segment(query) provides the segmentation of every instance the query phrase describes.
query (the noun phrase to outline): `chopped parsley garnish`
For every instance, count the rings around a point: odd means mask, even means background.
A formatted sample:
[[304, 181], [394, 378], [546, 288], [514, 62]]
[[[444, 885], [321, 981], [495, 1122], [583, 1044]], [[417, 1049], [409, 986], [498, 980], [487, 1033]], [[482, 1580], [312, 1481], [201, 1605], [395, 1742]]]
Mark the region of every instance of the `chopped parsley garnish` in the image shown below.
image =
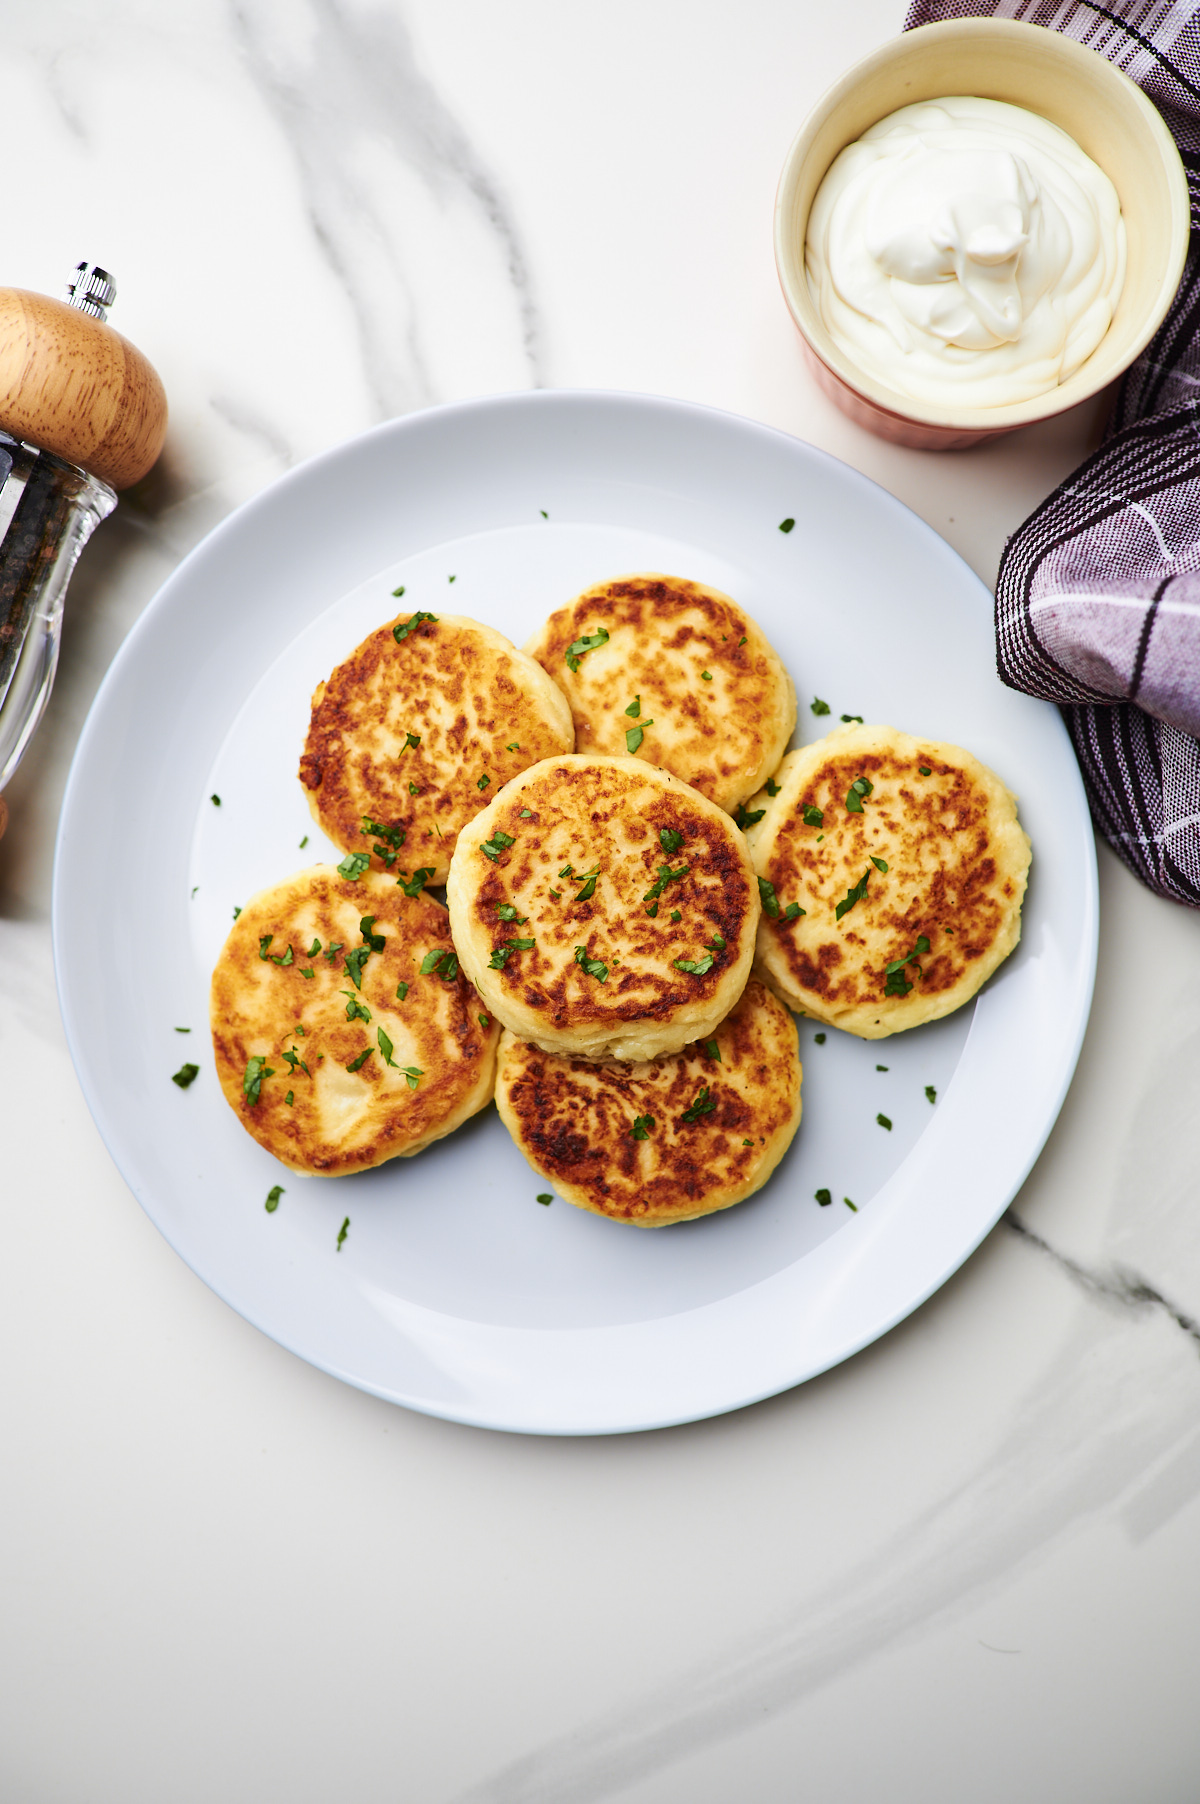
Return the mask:
[[925, 1085], [925, 1094], [928, 1101], [931, 1105], [936, 1104], [937, 1096], [936, 1088], [932, 1085]]
[[625, 735], [628, 755], [635, 755], [643, 743], [644, 730], [654, 725], [654, 720], [648, 720], [626, 730]]
[[636, 1116], [629, 1135], [630, 1139], [642, 1141], [649, 1139], [650, 1131], [655, 1127], [655, 1117], [649, 1114]]
[[[425, 623], [437, 623], [438, 617], [429, 612], [419, 611], [412, 615], [406, 623], [395, 625], [392, 630], [394, 640], [400, 644], [404, 639], [421, 625]], [[402, 587], [392, 593], [398, 598], [405, 592]]]
[[305, 849], [308, 843], [309, 836], [306, 834], [299, 843], [299, 849]]
[[511, 939], [499, 947], [493, 950], [489, 963], [489, 969], [503, 970], [508, 959], [514, 951], [526, 951], [534, 948], [535, 942], [534, 938]]
[[370, 853], [350, 853], [337, 866], [338, 873], [348, 881], [358, 881], [370, 865]]
[[193, 1063], [184, 1063], [179, 1071], [172, 1075], [172, 1082], [182, 1089], [188, 1088], [198, 1074], [199, 1066]]
[[701, 672], [701, 680], [708, 682], [712, 682], [713, 678], [710, 672], [706, 670]]
[[553, 1199], [552, 1193], [538, 1193], [535, 1200], [541, 1205], [546, 1206], [551, 1206]]
[[862, 800], [871, 794], [874, 786], [868, 779], [859, 776], [851, 785], [846, 797], [845, 806], [850, 813], [863, 814]]
[[262, 1082], [275, 1074], [274, 1069], [266, 1066], [265, 1057], [256, 1055], [248, 1059], [243, 1078], [243, 1093], [251, 1107], [256, 1106], [260, 1098]]
[[401, 598], [406, 592], [404, 585], [401, 585], [391, 592], [394, 598]]
[[841, 721], [845, 723], [855, 722], [859, 724], [863, 724], [863, 717], [849, 714], [841, 714]]
[[498, 919], [519, 924], [525, 924], [529, 917], [522, 917], [518, 916], [515, 906], [509, 903], [500, 903], [495, 906]]
[[491, 1024], [489, 1015], [481, 1014], [477, 1017], [480, 1027], [485, 1031], [489, 1030]]
[[707, 973], [712, 967], [714, 960], [711, 952], [707, 952], [698, 960], [677, 959], [673, 961], [674, 967], [688, 973], [699, 976]]
[[780, 532], [786, 534], [791, 532], [795, 525], [795, 521], [793, 517], [788, 517], [780, 523], [779, 528]]
[[879, 1064], [877, 1063], [875, 1068], [877, 1072], [886, 1072], [890, 1069], [885, 1065]]
[[802, 916], [806, 915], [807, 911], [794, 901], [786, 905], [783, 911], [783, 920], [792, 921]]
[[425, 976], [439, 972], [444, 981], [454, 981], [458, 975], [459, 965], [456, 953], [452, 950], [432, 950], [424, 956], [421, 964], [419, 974]]
[[270, 961], [282, 967], [290, 966], [294, 961], [293, 949], [290, 943], [284, 955], [270, 955]]
[[313, 943], [309, 948], [306, 955], [310, 959], [315, 957], [321, 950], [321, 943], [319, 938], [315, 937]]
[[932, 768], [922, 765], [918, 767], [919, 773], [923, 776], [928, 776], [932, 774], [931, 769]]
[[332, 965], [336, 960], [336, 955], [343, 950], [343, 943], [337, 943], [331, 942], [329, 946], [325, 949], [324, 955], [327, 961]]
[[876, 1117], [877, 1124], [891, 1132], [893, 1125], [892, 1121], [882, 1113], [878, 1113]]
[[586, 947], [576, 946], [574, 953], [575, 962], [583, 969], [585, 973], [601, 982], [606, 982], [609, 971], [608, 966], [598, 959], [591, 957], [588, 953]]
[[520, 817], [524, 819], [528, 819], [532, 818], [532, 811], [527, 808], [522, 808], [520, 811]]
[[239, 918], [242, 911], [241, 907], [237, 906], [234, 906], [233, 911], [233, 918], [235, 922]]
[[269, 947], [274, 938], [273, 934], [268, 934], [260, 937], [259, 942], [259, 958], [265, 963], [269, 957]]
[[836, 904], [835, 911], [836, 920], [841, 921], [846, 914], [867, 896], [870, 871], [868, 870], [860, 880], [858, 884], [848, 889], [846, 897]]
[[311, 1073], [306, 1063], [300, 1056], [298, 1050], [294, 1047], [286, 1051], [282, 1055], [289, 1066], [290, 1075], [294, 1076], [297, 1068], [304, 1070], [305, 1074], [311, 1077]]
[[854, 1212], [858, 1212], [858, 1206], [847, 1197], [843, 1197], [843, 1201], [846, 1206]]
[[600, 873], [600, 868], [598, 864], [588, 872], [572, 877], [572, 881], [583, 884], [576, 899], [576, 901], [588, 901], [594, 894], [597, 880]]
[[919, 935], [913, 950], [907, 957], [893, 961], [885, 967], [885, 996], [906, 996], [914, 986], [905, 977], [905, 967], [912, 964], [918, 976], [923, 975], [921, 968], [916, 962], [918, 957], [930, 951], [930, 942], [926, 936]]
[[393, 1056], [394, 1047], [393, 1042], [380, 1026], [377, 1030], [377, 1040], [380, 1051], [386, 1064], [390, 1067], [395, 1067]]
[[739, 803], [735, 812], [734, 818], [737, 826], [744, 830], [763, 819], [766, 812], [765, 808], [747, 812], [744, 803]]
[[539, 509], [540, 514], [543, 519], [547, 519], [549, 518], [547, 510]]
[[886, 861], [874, 855], [869, 855], [871, 863], [883, 874], [887, 874], [889, 867]]
[[221, 799], [218, 794], [213, 793], [210, 798], [211, 802], [216, 806], [221, 806]]
[[448, 582], [452, 584], [456, 581], [456, 575], [448, 575]]
[[421, 787], [414, 781], [409, 780], [408, 791], [411, 796], [419, 796], [422, 792]]
[[497, 829], [490, 839], [481, 843], [480, 849], [490, 861], [496, 862], [501, 852], [514, 844], [516, 839]]
[[398, 850], [405, 840], [405, 830], [398, 826], [389, 827], [363, 815], [360, 834], [384, 841], [394, 850]]
[[337, 1237], [336, 1250], [340, 1253], [342, 1247], [347, 1237], [350, 1224], [350, 1218], [346, 1216], [342, 1224]]
[[738, 650], [749, 641], [747, 641], [747, 636], [743, 635], [739, 641]]
[[670, 916], [670, 920], [674, 923], [679, 923], [682, 918], [681, 912], [678, 910], [673, 910]]
[[627, 716], [636, 720], [640, 715], [640, 694], [634, 697], [633, 702], [626, 707], [624, 711]]
[[409, 987], [408, 983], [403, 981], [398, 984], [395, 998], [402, 1001], [406, 999]]
[[704, 1042], [705, 1050], [708, 1056], [718, 1062], [723, 1062], [721, 1056], [720, 1048], [716, 1039], [710, 1039]]
[[310, 980], [314, 978], [315, 973], [312, 967], [305, 967], [300, 969], [300, 974], [303, 979]]
[[643, 896], [643, 901], [657, 900], [662, 894], [667, 885], [682, 878], [691, 868], [687, 865], [682, 865], [673, 870], [667, 864], [659, 867], [657, 880], [651, 888]]
[[265, 1211], [271, 1214], [277, 1210], [280, 1198], [284, 1193], [284, 1188], [276, 1183], [268, 1192], [265, 1202]]
[[343, 990], [339, 992], [348, 998], [346, 1009], [346, 1020], [351, 1021], [358, 1018], [369, 1024], [372, 1018], [370, 1011], [362, 1001], [351, 990]]
[[776, 796], [780, 793], [780, 787], [772, 778], [768, 778], [766, 785], [766, 789], [768, 796], [772, 798]]
[[752, 1139], [744, 1138], [742, 1142], [742, 1147], [753, 1146], [754, 1143]]
[[811, 711], [814, 715], [819, 717], [828, 715], [831, 711], [828, 703], [818, 697], [814, 697], [810, 705]]
[[507, 744], [505, 749], [511, 752], [519, 751], [521, 749], [519, 742], [511, 742]]
[[814, 1040], [816, 1044], [826, 1044], [827, 1034], [823, 1032], [817, 1032], [814, 1036]]
[[558, 873], [558, 878], [570, 878], [573, 874], [573, 865], [569, 863], [563, 866]]
[[682, 846], [684, 835], [679, 831], [662, 827], [659, 831], [659, 841], [662, 848], [668, 854], [676, 851]]
[[421, 736], [415, 734], [410, 731], [406, 731], [406, 737], [404, 746], [400, 748], [399, 756], [409, 749], [414, 749], [419, 748], [421, 741]]
[[491, 778], [485, 773], [477, 782], [477, 790], [484, 791], [490, 784]]
[[580, 637], [567, 648], [565, 659], [569, 669], [574, 673], [578, 672], [580, 660], [587, 652], [603, 645], [609, 641], [609, 632], [600, 626], [593, 635]]
[[434, 867], [421, 867], [415, 871], [411, 877], [406, 879], [403, 874], [397, 880], [397, 884], [410, 899], [415, 899], [420, 893], [434, 873]]
[[778, 919], [780, 912], [780, 908], [775, 888], [772, 883], [759, 875], [757, 880], [763, 911], [772, 919]]
[[683, 1112], [682, 1119], [690, 1123], [695, 1123], [702, 1115], [716, 1111], [716, 1101], [711, 1098], [708, 1086], [703, 1086], [691, 1106]]
[[360, 932], [362, 939], [373, 952], [383, 952], [385, 945], [385, 939], [383, 935], [374, 932], [375, 915], [360, 917]]
[[368, 1045], [358, 1056], [344, 1068], [349, 1072], [357, 1072], [371, 1055], [374, 1049]]
[[190, 1034], [191, 1030], [190, 1027], [178, 1027], [173, 1028], [175, 1032], [183, 1034]]
[[821, 1207], [829, 1206], [832, 1201], [831, 1191], [826, 1187], [822, 1187], [815, 1191], [814, 1195], [816, 1200]]
[[656, 901], [645, 905], [645, 911], [646, 915], [651, 918], [656, 918], [658, 914], [659, 905]]
[[284, 1100], [286, 1106], [291, 1107], [294, 1105], [294, 1092], [289, 1090], [286, 1094]]
[[425, 1074], [421, 1068], [411, 1067], [399, 1067], [405, 1076], [408, 1087], [414, 1092], [418, 1086], [419, 1079]]
[[361, 990], [361, 979], [363, 966], [372, 953], [369, 945], [363, 944], [346, 953], [344, 963], [344, 969], [357, 989]]
[[819, 827], [823, 827], [823, 811], [814, 805], [807, 805], [803, 812], [803, 820], [806, 825]]

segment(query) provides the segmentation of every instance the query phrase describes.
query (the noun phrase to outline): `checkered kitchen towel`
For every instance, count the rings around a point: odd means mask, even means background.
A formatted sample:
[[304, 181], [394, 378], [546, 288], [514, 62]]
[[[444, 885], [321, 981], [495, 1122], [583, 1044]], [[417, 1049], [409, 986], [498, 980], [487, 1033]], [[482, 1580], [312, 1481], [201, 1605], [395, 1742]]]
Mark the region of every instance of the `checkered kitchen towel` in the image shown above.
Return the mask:
[[996, 596], [998, 668], [1006, 684], [1059, 703], [1081, 764], [1095, 821], [1120, 857], [1154, 892], [1200, 908], [1200, 360], [1200, 35], [1200, 5], [1194, 0], [1114, 0], [1108, 7], [1070, 0], [915, 0], [904, 27], [979, 14], [1017, 19], [1065, 33], [1115, 62], [1159, 107], [1179, 146], [1191, 190], [1193, 238], [1183, 280], [1164, 325], [1122, 380], [1101, 446], [1010, 538], [1000, 562]]

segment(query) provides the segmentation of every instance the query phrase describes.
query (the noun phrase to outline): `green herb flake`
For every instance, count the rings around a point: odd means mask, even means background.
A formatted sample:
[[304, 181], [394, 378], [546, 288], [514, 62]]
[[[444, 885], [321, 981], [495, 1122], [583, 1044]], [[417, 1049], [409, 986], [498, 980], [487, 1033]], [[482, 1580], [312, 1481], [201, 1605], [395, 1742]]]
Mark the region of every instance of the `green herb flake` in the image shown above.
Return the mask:
[[421, 787], [413, 781], [410, 780], [408, 787], [409, 796], [419, 796], [422, 792]]
[[450, 951], [443, 949], [441, 950], [431, 950], [426, 953], [419, 968], [419, 975], [426, 976], [433, 974], [453, 956]]
[[918, 767], [919, 773], [923, 776], [928, 776], [932, 774], [930, 767], [922, 765]]
[[370, 1011], [353, 990], [343, 990], [339, 992], [348, 998], [346, 1009], [346, 1020], [351, 1021], [358, 1018], [369, 1024], [372, 1018]]
[[181, 1089], [186, 1090], [198, 1075], [199, 1066], [193, 1063], [184, 1063], [178, 1071], [172, 1075], [172, 1081]]
[[871, 863], [883, 874], [887, 874], [889, 869], [888, 863], [885, 860], [874, 855], [869, 855]]
[[505, 749], [511, 752], [515, 752], [521, 749], [519, 742], [511, 742], [507, 744]]
[[684, 835], [679, 831], [662, 827], [659, 831], [659, 841], [662, 848], [668, 854], [676, 851], [682, 846]]
[[551, 1206], [553, 1199], [552, 1193], [537, 1193], [536, 1200], [541, 1206]]
[[265, 1057], [256, 1055], [248, 1059], [243, 1078], [243, 1093], [251, 1107], [257, 1106], [260, 1098], [262, 1081], [276, 1074], [274, 1069], [266, 1066]]
[[523, 807], [520, 811], [520, 818], [527, 819], [532, 818], [532, 810]]
[[714, 960], [711, 953], [705, 953], [699, 960], [693, 960], [677, 959], [672, 962], [675, 967], [687, 973], [699, 976], [707, 973], [712, 967]]
[[294, 961], [293, 947], [289, 944], [284, 955], [270, 955], [271, 962], [275, 962], [278, 966], [284, 967], [291, 966]]
[[407, 997], [409, 986], [408, 982], [400, 982], [397, 987], [396, 994], [396, 999], [403, 1001]]
[[714, 1059], [718, 1062], [723, 1062], [718, 1042], [714, 1039], [710, 1039], [704, 1042], [705, 1050], [709, 1058]]
[[[438, 617], [429, 612], [419, 611], [411, 616], [407, 622], [393, 626], [392, 633], [395, 642], [399, 644], [422, 624], [437, 624]], [[405, 589], [401, 588], [392, 593], [398, 598], [403, 595]]]
[[752, 1147], [754, 1143], [752, 1139], [744, 1138], [742, 1142], [742, 1147]]
[[648, 720], [626, 730], [625, 736], [628, 755], [635, 755], [643, 743], [644, 731], [655, 724], [653, 720]]
[[596, 884], [600, 871], [598, 863], [592, 870], [571, 878], [577, 883], [581, 883], [583, 887], [579, 891], [576, 901], [585, 901], [591, 899], [595, 892]]
[[736, 825], [744, 831], [764, 818], [766, 812], [765, 808], [747, 812], [744, 803], [739, 803], [734, 816]]
[[284, 1188], [276, 1183], [268, 1192], [265, 1202], [265, 1211], [272, 1214], [277, 1210], [280, 1198], [284, 1193]]
[[714, 681], [712, 675], [709, 671], [705, 670], [701, 672], [701, 680], [708, 682]]
[[404, 585], [403, 584], [391, 591], [393, 598], [401, 598], [406, 592]]
[[410, 1090], [416, 1091], [420, 1078], [425, 1074], [421, 1068], [411, 1067], [400, 1067], [406, 1079], [406, 1082]]
[[507, 922], [514, 922], [518, 924], [525, 924], [529, 917], [522, 917], [518, 916], [515, 906], [509, 903], [500, 903], [495, 906], [498, 918]]
[[600, 626], [593, 635], [580, 637], [569, 646], [565, 654], [565, 660], [572, 673], [577, 673], [582, 655], [609, 642], [609, 632]]
[[221, 805], [221, 798], [215, 793], [211, 795], [210, 799], [213, 805], [220, 807]]
[[937, 1100], [937, 1092], [935, 1086], [931, 1085], [925, 1085], [924, 1092], [927, 1100], [931, 1105], [935, 1105]]
[[863, 724], [863, 717], [858, 715], [842, 714], [840, 718], [843, 723], [853, 723]]
[[360, 835], [373, 837], [386, 842], [393, 850], [397, 850], [404, 843], [405, 831], [401, 826], [388, 826], [375, 820], [368, 816], [363, 816]]
[[818, 697], [814, 697], [810, 705], [811, 712], [817, 717], [827, 716], [831, 712], [829, 704], [825, 701]]
[[402, 874], [397, 880], [397, 884], [410, 899], [416, 898], [434, 874], [434, 867], [421, 867], [409, 878]]
[[703, 1086], [692, 1104], [683, 1114], [682, 1119], [687, 1122], [692, 1123], [696, 1122], [702, 1115], [714, 1112], [716, 1108], [716, 1102], [710, 1095], [709, 1086]]
[[286, 1094], [284, 1100], [286, 1106], [291, 1107], [294, 1105], [294, 1092], [289, 1090]]
[[456, 581], [456, 575], [452, 574], [448, 576], [448, 582], [452, 584]]
[[770, 919], [778, 919], [780, 912], [780, 908], [775, 888], [772, 883], [759, 875], [757, 881], [763, 910]]
[[668, 865], [661, 865], [659, 869], [656, 882], [643, 896], [642, 901], [657, 900], [662, 894], [667, 885], [680, 879], [689, 872], [691, 866], [683, 865], [672, 870]]
[[516, 951], [526, 951], [534, 948], [535, 942], [533, 938], [509, 940], [493, 950], [489, 962], [489, 969], [503, 970], [511, 954]]
[[882, 1113], [878, 1113], [876, 1117], [877, 1124], [888, 1131], [892, 1130], [893, 1124], [891, 1120]]
[[786, 906], [783, 911], [783, 919], [789, 922], [806, 915], [807, 911], [797, 903], [793, 901]]
[[869, 869], [860, 880], [858, 884], [848, 889], [846, 897], [835, 905], [835, 917], [840, 922], [846, 914], [868, 895]]
[[347, 881], [357, 882], [370, 866], [370, 853], [350, 853], [337, 866], [338, 873]]
[[548, 520], [549, 516], [547, 510], [539, 509], [539, 514], [540, 512], [542, 518]]
[[816, 1044], [822, 1045], [826, 1043], [827, 1037], [826, 1033], [822, 1031], [816, 1033], [814, 1036], [814, 1040]]
[[636, 1116], [628, 1138], [638, 1141], [644, 1141], [648, 1139], [651, 1131], [656, 1124], [655, 1117], [649, 1114]]
[[777, 796], [780, 792], [781, 787], [772, 778], [768, 778], [766, 785], [766, 791], [769, 797], [773, 798]]
[[380, 1052], [386, 1064], [390, 1067], [395, 1067], [393, 1056], [394, 1047], [393, 1043], [382, 1027], [377, 1027], [377, 1041]]
[[352, 951], [346, 953], [344, 963], [344, 969], [357, 989], [361, 990], [362, 969], [366, 961], [371, 955], [371, 948], [365, 944], [357, 947]]
[[421, 736], [410, 731], [406, 731], [406, 737], [404, 746], [400, 748], [400, 752], [397, 756], [401, 756], [409, 749], [417, 749], [421, 744]]
[[923, 975], [920, 965], [916, 963], [918, 957], [930, 951], [930, 941], [925, 935], [919, 935], [913, 950], [907, 957], [892, 961], [885, 968], [885, 996], [905, 996], [914, 988], [905, 975], [905, 967], [911, 964], [918, 975]]
[[645, 912], [648, 917], [653, 918], [657, 917], [659, 909], [659, 905], [657, 901], [645, 905]]
[[640, 694], [634, 697], [633, 702], [626, 707], [624, 711], [627, 716], [633, 719], [637, 719], [640, 715]]
[[582, 968], [585, 973], [600, 982], [606, 982], [609, 971], [608, 966], [598, 959], [591, 957], [585, 946], [576, 946], [574, 953], [574, 960]]
[[497, 829], [490, 839], [481, 843], [480, 849], [489, 860], [494, 863], [498, 860], [500, 853], [515, 843], [514, 837], [506, 834]]
[[307, 1065], [295, 1047], [284, 1052], [282, 1056], [288, 1064], [290, 1075], [295, 1076], [297, 1068], [302, 1069], [311, 1079], [311, 1073]]
[[863, 814], [862, 800], [871, 794], [874, 786], [869, 780], [860, 776], [854, 780], [847, 793], [845, 805], [850, 813]]
[[739, 640], [738, 650], [748, 642], [747, 636], [743, 635]]
[[875, 1068], [877, 1072], [888, 1072], [890, 1068], [885, 1065], [877, 1063]]
[[823, 1187], [815, 1191], [814, 1196], [819, 1205], [823, 1207], [829, 1206], [832, 1202], [832, 1195], [830, 1189]]
[[349, 1072], [354, 1073], [361, 1069], [365, 1062], [371, 1055], [374, 1049], [368, 1045], [353, 1061], [346, 1065], [345, 1069]]
[[858, 1206], [847, 1197], [843, 1197], [844, 1204], [853, 1212], [858, 1212]]
[[670, 916], [670, 920], [674, 923], [678, 924], [682, 918], [681, 912], [678, 910], [673, 910]]
[[299, 843], [299, 849], [305, 849], [309, 840], [309, 836], [306, 834]]
[[242, 911], [241, 907], [237, 906], [234, 906], [233, 911], [233, 920], [235, 921], [239, 918]]
[[328, 963], [333, 964], [336, 960], [337, 954], [343, 950], [343, 943], [337, 943], [331, 942], [329, 946], [324, 950], [324, 955]]
[[490, 1028], [491, 1023], [489, 1015], [484, 1014], [480, 1014], [477, 1018], [480, 1026], [486, 1033]]
[[259, 956], [261, 961], [266, 962], [270, 956], [269, 949], [274, 937], [272, 933], [260, 937], [259, 942]]
[[788, 517], [779, 524], [779, 532], [786, 534], [791, 532], [795, 525], [795, 521], [793, 517]]
[[350, 1223], [350, 1219], [347, 1215], [343, 1221], [337, 1237], [336, 1248], [337, 1252], [340, 1252], [348, 1234]]
[[178, 1027], [178, 1026], [174, 1028], [175, 1033], [186, 1034], [190, 1034], [191, 1031], [190, 1027]]
[[477, 789], [482, 792], [489, 787], [491, 779], [486, 773], [477, 781]]
[[314, 969], [310, 966], [301, 968], [299, 973], [303, 979], [312, 980], [315, 975]]

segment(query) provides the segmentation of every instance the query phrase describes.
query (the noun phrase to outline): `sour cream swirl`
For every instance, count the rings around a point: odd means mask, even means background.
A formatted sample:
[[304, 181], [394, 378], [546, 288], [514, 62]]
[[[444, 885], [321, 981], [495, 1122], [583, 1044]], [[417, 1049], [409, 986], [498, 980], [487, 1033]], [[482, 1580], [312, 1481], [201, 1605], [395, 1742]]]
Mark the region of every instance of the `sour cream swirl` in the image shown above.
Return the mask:
[[1032, 399], [1064, 382], [1097, 347], [1109, 327], [1125, 276], [1126, 242], [1118, 195], [1110, 180], [1064, 131], [1024, 108], [983, 98], [953, 97], [906, 106], [878, 123], [836, 158], [816, 195], [807, 227], [806, 266], [810, 291], [835, 344], [863, 371], [905, 397], [938, 406], [985, 408]]

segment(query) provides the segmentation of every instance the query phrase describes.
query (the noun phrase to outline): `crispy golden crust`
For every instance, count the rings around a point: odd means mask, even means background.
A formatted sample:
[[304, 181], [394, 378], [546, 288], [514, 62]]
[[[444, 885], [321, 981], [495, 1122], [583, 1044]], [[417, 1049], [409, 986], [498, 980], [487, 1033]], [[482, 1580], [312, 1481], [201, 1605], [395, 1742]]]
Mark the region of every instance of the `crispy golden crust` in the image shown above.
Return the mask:
[[[751, 794], [778, 764], [796, 723], [796, 701], [791, 678], [756, 623], [728, 596], [685, 579], [652, 573], [600, 583], [554, 614], [526, 648], [567, 695], [575, 725], [575, 749], [581, 753], [625, 755], [627, 730], [641, 726], [644, 735], [636, 755], [673, 773], [730, 812]], [[565, 660], [569, 646], [603, 627], [609, 642], [583, 654], [574, 673]], [[640, 714], [634, 719], [625, 711], [640, 696]]]
[[[676, 1055], [649, 1062], [596, 1062], [551, 1056], [505, 1032], [501, 1038], [496, 1099], [500, 1116], [531, 1165], [570, 1203], [612, 1219], [647, 1228], [687, 1220], [733, 1206], [762, 1187], [791, 1143], [801, 1116], [801, 1072], [795, 1026], [785, 1010], [763, 985], [752, 980], [732, 1013], [706, 1042], [693, 1043]], [[647, 1137], [633, 1139], [634, 1125], [641, 1119]]]
[[[589, 1057], [651, 1058], [713, 1030], [738, 1000], [749, 974], [759, 913], [756, 883], [743, 836], [721, 810], [678, 779], [633, 758], [591, 758], [575, 755], [545, 761], [512, 782], [459, 839], [446, 891], [455, 945], [487, 1008], [515, 1032], [547, 1050]], [[701, 966], [697, 973], [679, 969], [679, 958]], [[603, 969], [587, 971], [576, 953]], [[510, 946], [530, 938], [532, 947]]]
[[[299, 771], [315, 821], [346, 852], [368, 852], [381, 840], [362, 831], [369, 818], [405, 836], [394, 869], [430, 868], [434, 884], [444, 883], [458, 832], [506, 781], [541, 758], [574, 748], [573, 729], [563, 697], [536, 662], [492, 628], [464, 618], [444, 614], [419, 624], [397, 643], [393, 630], [416, 616], [403, 614], [371, 634], [314, 692], [310, 725]], [[375, 853], [375, 869], [387, 859]]]
[[[756, 871], [775, 886], [780, 918], [762, 917], [756, 969], [794, 1009], [865, 1038], [876, 1039], [942, 1017], [970, 999], [1018, 942], [1031, 845], [1017, 819], [1016, 800], [994, 774], [962, 748], [915, 738], [886, 726], [850, 726], [788, 756], [777, 775], [778, 794], [753, 798], [766, 817], [747, 833]], [[851, 786], [860, 778], [873, 785], [857, 814], [846, 807]], [[837, 920], [836, 907], [866, 877], [866, 892]], [[784, 916], [793, 902], [808, 912], [791, 923]], [[890, 977], [887, 966], [916, 956]], [[806, 809], [822, 815], [805, 822]]]
[[[451, 946], [446, 913], [429, 897], [406, 898], [393, 880], [372, 872], [348, 883], [329, 866], [315, 866], [255, 895], [235, 922], [213, 973], [210, 1020], [218, 1075], [225, 1097], [255, 1141], [293, 1170], [340, 1176], [418, 1152], [487, 1105], [492, 1094], [498, 1025], [481, 1026], [482, 1005], [465, 976], [419, 975], [426, 953]], [[364, 959], [357, 988], [345, 959], [363, 945], [366, 930], [383, 937], [384, 946]], [[244, 1080], [252, 1057], [265, 1061], [257, 1102], [246, 1094]], [[386, 1063], [379, 1031], [391, 1041], [393, 1065]], [[369, 1055], [356, 1072], [346, 1069], [369, 1047]], [[403, 1066], [422, 1072], [410, 1088]], [[396, 994], [402, 981], [410, 987], [403, 1001]], [[374, 916], [373, 929], [360, 925], [367, 915]]]

